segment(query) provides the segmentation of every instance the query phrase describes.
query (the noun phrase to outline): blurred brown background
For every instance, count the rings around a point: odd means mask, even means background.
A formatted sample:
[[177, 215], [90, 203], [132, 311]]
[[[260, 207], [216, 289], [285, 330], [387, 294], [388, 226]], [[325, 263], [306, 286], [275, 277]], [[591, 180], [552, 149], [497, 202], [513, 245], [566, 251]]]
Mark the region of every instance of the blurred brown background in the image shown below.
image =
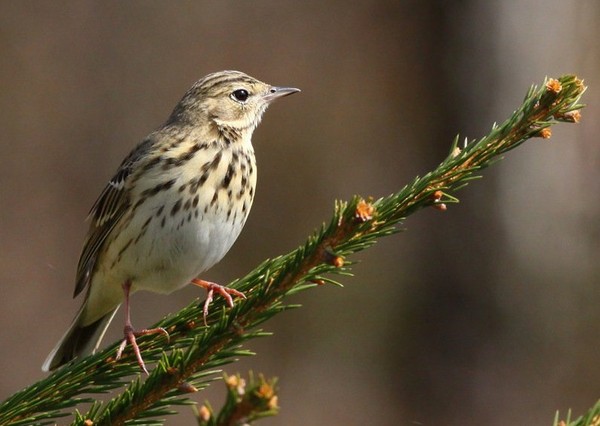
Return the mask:
[[[271, 107], [254, 138], [260, 167], [258, 194], [246, 228], [229, 256], [203, 278], [224, 283], [247, 272], [261, 260], [293, 249], [332, 212], [333, 200], [357, 194], [380, 196], [397, 190], [418, 174], [422, 175], [442, 160], [455, 133], [478, 138], [517, 107], [530, 84], [565, 73], [577, 73], [589, 84], [582, 124], [557, 126], [550, 141], [532, 140], [460, 193], [461, 203], [445, 212], [423, 211], [406, 221], [408, 230], [357, 256], [356, 277], [344, 280], [346, 288], [322, 287], [291, 299], [305, 307], [279, 316], [265, 326], [276, 336], [250, 344], [259, 355], [226, 368], [229, 372], [253, 370], [280, 377], [282, 414], [264, 425], [459, 425], [551, 424], [556, 410], [582, 412], [600, 397], [599, 199], [598, 90], [600, 83], [599, 31], [600, 3], [593, 1], [538, 0], [501, 2], [477, 1], [414, 1], [92, 2], [0, 2], [0, 242], [0, 400], [42, 377], [40, 364], [70, 322], [81, 301], [71, 299], [75, 267], [87, 226], [82, 219], [129, 149], [163, 121], [188, 87], [201, 76], [220, 69], [239, 69], [270, 83], [300, 87], [303, 92]], [[133, 300], [133, 323], [143, 328], [202, 294], [190, 287], [168, 297], [137, 293]], [[196, 398], [218, 405], [224, 391], [218, 383]], [[191, 412], [185, 409], [166, 424], [193, 425]], [[121, 333], [121, 315], [108, 336], [115, 341]]]

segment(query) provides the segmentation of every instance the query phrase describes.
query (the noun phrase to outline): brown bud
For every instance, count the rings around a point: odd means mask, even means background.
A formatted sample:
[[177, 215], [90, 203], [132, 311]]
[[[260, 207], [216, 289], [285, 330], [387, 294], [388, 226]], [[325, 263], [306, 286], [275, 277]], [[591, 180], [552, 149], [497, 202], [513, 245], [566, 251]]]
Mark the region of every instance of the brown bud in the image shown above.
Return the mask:
[[225, 378], [225, 382], [228, 388], [235, 391], [238, 395], [245, 395], [246, 381], [238, 376], [234, 375]]
[[552, 133], [550, 128], [543, 128], [534, 136], [539, 137], [540, 137], [544, 139], [548, 139], [551, 137]]
[[446, 204], [440, 202], [444, 194], [441, 190], [436, 190], [432, 195], [431, 193], [431, 198], [433, 201], [432, 207], [438, 210], [442, 211], [446, 211], [448, 209], [447, 208]]
[[279, 396], [275, 395], [269, 400], [268, 404], [268, 408], [271, 409], [277, 409], [278, 407], [278, 397]]
[[344, 259], [340, 256], [335, 256], [333, 260], [332, 259], [332, 264], [337, 268], [341, 268], [344, 264]]
[[325, 262], [334, 266], [338, 268], [342, 267], [344, 265], [344, 261], [343, 257], [339, 256], [334, 253], [333, 252], [331, 248], [324, 250], [324, 260]]
[[194, 386], [187, 382], [183, 382], [178, 386], [178, 390], [183, 393], [193, 393], [198, 392], [198, 389]]
[[261, 398], [265, 399], [269, 399], [273, 397], [274, 395], [274, 390], [273, 388], [270, 384], [266, 383], [262, 383], [257, 391], [257, 395]]
[[240, 379], [238, 376], [232, 375], [231, 376], [227, 376], [225, 379], [225, 382], [228, 387], [233, 388], [237, 387], [239, 385]]
[[204, 405], [202, 405], [198, 411], [198, 416], [202, 421], [207, 422], [210, 420], [211, 416], [210, 410]]
[[551, 77], [546, 84], [546, 89], [550, 92], [556, 94], [560, 93], [562, 89], [562, 84], [557, 80], [552, 78]]
[[575, 123], [579, 123], [581, 119], [581, 114], [579, 110], [573, 110], [575, 111], [571, 111], [564, 114], [557, 115], [554, 117], [558, 120], [562, 120], [568, 122]]
[[355, 214], [356, 219], [361, 222], [365, 222], [372, 219], [374, 211], [374, 208], [372, 204], [363, 199], [358, 202], [356, 207]]

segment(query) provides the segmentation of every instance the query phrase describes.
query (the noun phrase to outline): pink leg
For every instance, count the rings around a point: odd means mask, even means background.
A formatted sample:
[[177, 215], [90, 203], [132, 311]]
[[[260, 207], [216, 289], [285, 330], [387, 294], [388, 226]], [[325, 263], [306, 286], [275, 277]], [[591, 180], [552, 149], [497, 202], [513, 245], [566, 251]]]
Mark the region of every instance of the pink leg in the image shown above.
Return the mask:
[[203, 280], [197, 278], [190, 281], [194, 284], [207, 290], [208, 294], [203, 308], [203, 314], [204, 324], [207, 325], [207, 321], [206, 320], [210, 303], [212, 302], [215, 291], [223, 297], [225, 298], [227, 303], [230, 308], [234, 306], [232, 295], [237, 297], [246, 298], [242, 292], [211, 282]]
[[120, 359], [125, 348], [128, 342], [131, 345], [136, 357], [139, 367], [147, 374], [149, 374], [147, 370], [136, 341], [136, 336], [140, 336], [150, 334], [162, 334], [169, 338], [169, 335], [166, 330], [162, 328], [144, 329], [140, 331], [136, 331], [131, 324], [130, 315], [129, 296], [132, 282], [128, 281], [122, 285], [125, 297], [125, 315], [124, 338], [119, 347], [117, 352], [116, 359]]

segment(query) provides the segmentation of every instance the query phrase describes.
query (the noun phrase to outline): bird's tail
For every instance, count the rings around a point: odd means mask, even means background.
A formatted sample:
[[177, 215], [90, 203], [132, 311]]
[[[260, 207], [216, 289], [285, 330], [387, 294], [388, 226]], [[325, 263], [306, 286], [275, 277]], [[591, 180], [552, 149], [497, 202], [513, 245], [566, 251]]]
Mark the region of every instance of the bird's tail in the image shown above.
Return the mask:
[[90, 354], [96, 351], [106, 331], [118, 308], [115, 309], [91, 324], [85, 325], [81, 325], [81, 317], [83, 310], [83, 306], [75, 318], [68, 330], [47, 357], [42, 366], [42, 371], [51, 371], [69, 362], [78, 356]]

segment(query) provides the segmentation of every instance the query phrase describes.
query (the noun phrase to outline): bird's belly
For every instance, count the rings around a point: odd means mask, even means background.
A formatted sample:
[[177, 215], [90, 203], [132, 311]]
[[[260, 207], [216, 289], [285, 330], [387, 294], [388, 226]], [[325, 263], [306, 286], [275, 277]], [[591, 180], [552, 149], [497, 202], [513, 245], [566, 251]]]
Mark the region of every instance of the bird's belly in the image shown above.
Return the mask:
[[214, 265], [222, 259], [231, 247], [241, 232], [243, 222], [232, 223], [225, 220], [216, 215], [207, 214], [198, 218], [184, 216], [180, 220], [172, 222], [171, 226], [160, 226], [160, 221], [142, 237], [138, 243], [139, 248], [134, 247], [128, 256], [123, 256], [122, 263], [123, 272], [131, 277], [133, 291], [146, 290], [161, 293], [169, 293], [186, 285], [194, 278]]
[[[177, 224], [171, 229], [167, 229], [162, 232], [158, 230], [152, 238], [154, 243], [142, 253], [141, 259], [136, 256], [132, 257], [130, 264], [132, 274], [138, 275], [133, 281], [133, 290], [147, 290], [159, 293], [170, 293], [186, 285], [194, 278], [214, 265], [222, 259], [229, 250], [239, 235], [242, 228], [240, 225], [235, 226], [217, 219], [211, 220], [205, 220], [199, 221], [192, 220], [181, 225]], [[140, 264], [146, 265], [140, 269]]]
[[[241, 232], [247, 216], [248, 207], [243, 215], [241, 210], [234, 214], [223, 214], [217, 209], [197, 213], [176, 215], [170, 220], [155, 214], [147, 224], [148, 218], [141, 218], [138, 224], [134, 219], [119, 232], [99, 263], [100, 266], [94, 275], [90, 288], [86, 310], [86, 319], [89, 324], [122, 303], [123, 297], [122, 284], [131, 282], [131, 293], [142, 290], [168, 294], [189, 284], [191, 280], [221, 260], [231, 247]], [[136, 232], [130, 232], [133, 228]]]
[[[235, 210], [230, 214], [217, 208], [204, 211], [181, 211], [174, 215], [170, 213], [171, 205], [167, 204], [162, 210], [166, 215], [156, 215], [157, 209], [150, 209], [154, 213], [148, 217], [140, 217], [134, 214], [132, 221], [117, 236], [105, 253], [105, 259], [99, 263], [103, 265], [94, 276], [94, 281], [101, 281], [100, 285], [106, 290], [107, 285], [120, 292], [122, 284], [127, 281], [132, 283], [132, 291], [143, 290], [168, 294], [186, 285], [194, 278], [211, 267], [222, 259], [238, 237], [244, 225], [249, 207], [244, 212]], [[138, 217], [140, 223], [134, 223]], [[127, 230], [137, 230], [134, 233]]]

